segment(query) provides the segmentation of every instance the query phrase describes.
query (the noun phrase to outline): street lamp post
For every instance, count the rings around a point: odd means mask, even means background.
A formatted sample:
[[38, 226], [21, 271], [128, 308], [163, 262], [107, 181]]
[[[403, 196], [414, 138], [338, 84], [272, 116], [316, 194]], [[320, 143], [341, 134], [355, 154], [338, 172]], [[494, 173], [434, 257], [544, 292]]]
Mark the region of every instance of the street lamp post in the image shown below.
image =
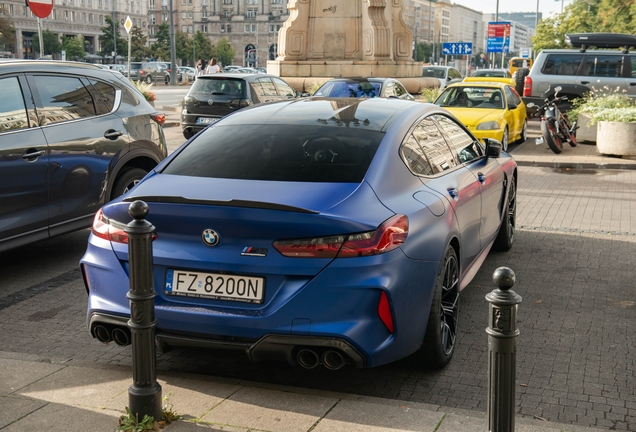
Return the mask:
[[171, 61], [170, 85], [176, 85], [176, 78], [177, 74], [176, 69], [176, 51], [174, 29], [173, 4], [173, 0], [170, 0], [169, 6], [170, 18], [170, 39]]

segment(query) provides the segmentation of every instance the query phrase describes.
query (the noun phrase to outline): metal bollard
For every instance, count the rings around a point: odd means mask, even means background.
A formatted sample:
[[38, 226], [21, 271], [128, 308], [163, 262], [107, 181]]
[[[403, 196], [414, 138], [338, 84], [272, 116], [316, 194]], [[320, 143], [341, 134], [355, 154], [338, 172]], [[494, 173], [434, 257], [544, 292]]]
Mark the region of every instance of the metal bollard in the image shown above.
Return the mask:
[[156, 380], [156, 363], [155, 330], [157, 323], [155, 319], [154, 300], [156, 293], [154, 289], [152, 250], [152, 236], [155, 230], [154, 226], [145, 219], [149, 209], [145, 202], [137, 200], [130, 204], [129, 213], [134, 219], [123, 229], [128, 235], [130, 290], [126, 297], [130, 300], [131, 315], [128, 324], [131, 332], [132, 348], [133, 383], [129, 388], [129, 410], [141, 421], [145, 415], [152, 416], [156, 421], [160, 421], [162, 417], [161, 401], [162, 403], [161, 387]]
[[518, 305], [523, 299], [511, 289], [515, 282], [515, 274], [509, 267], [498, 267], [493, 274], [493, 282], [498, 288], [487, 294], [485, 298], [489, 303], [489, 325], [486, 331], [488, 335], [488, 361], [489, 365], [488, 378], [488, 420], [489, 432], [515, 432], [515, 391], [516, 369], [516, 337], [520, 334], [516, 326]]

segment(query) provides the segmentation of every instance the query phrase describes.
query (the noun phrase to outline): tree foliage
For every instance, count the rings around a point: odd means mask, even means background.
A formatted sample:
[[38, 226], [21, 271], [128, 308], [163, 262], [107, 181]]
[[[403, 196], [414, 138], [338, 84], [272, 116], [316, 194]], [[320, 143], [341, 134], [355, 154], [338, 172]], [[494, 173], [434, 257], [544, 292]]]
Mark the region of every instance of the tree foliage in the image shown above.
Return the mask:
[[188, 34], [183, 32], [179, 31], [175, 33], [175, 54], [177, 59], [184, 59], [186, 60], [192, 57], [192, 44], [188, 37]]
[[198, 59], [202, 58], [207, 61], [216, 55], [215, 50], [210, 41], [201, 31], [197, 31], [194, 37], [195, 51], [195, 57]]
[[227, 65], [231, 64], [233, 60], [236, 55], [236, 51], [230, 44], [226, 37], [222, 37], [217, 43], [214, 47], [214, 51], [216, 51], [216, 57], [219, 63], [223, 65]]
[[79, 35], [76, 37], [63, 37], [61, 45], [61, 49], [65, 51], [67, 59], [78, 60], [82, 60], [86, 54], [84, 44], [84, 40], [83, 36]]
[[[102, 34], [98, 37], [101, 49], [100, 55], [105, 56], [111, 56], [113, 51], [116, 51], [116, 55], [122, 55], [126, 56], [128, 51], [127, 40], [120, 36], [119, 27], [119, 23], [113, 20], [109, 15], [105, 17], [106, 26], [101, 28]], [[116, 35], [116, 40], [114, 36], [114, 35]]]
[[415, 55], [416, 55], [415, 61], [429, 62], [432, 56], [433, 52], [433, 48], [432, 44], [427, 43], [423, 42], [418, 42]]
[[[52, 32], [48, 29], [42, 30], [43, 50], [43, 54], [48, 55], [59, 54], [61, 51], [61, 43], [60, 43], [57, 35]], [[39, 37], [33, 37], [33, 51], [39, 56], [40, 49], [39, 42]]]
[[563, 13], [545, 18], [539, 23], [536, 34], [532, 39], [533, 49], [538, 52], [544, 49], [555, 48], [566, 48], [565, 35], [570, 33], [607, 32], [632, 34], [636, 33], [636, 0], [576, 0], [566, 7]]
[[168, 23], [162, 22], [157, 29], [156, 38], [156, 42], [152, 44], [151, 48], [151, 52], [154, 58], [158, 60], [165, 61], [171, 61], [170, 44], [170, 27]]
[[150, 56], [150, 49], [146, 46], [148, 38], [141, 29], [137, 26], [133, 26], [131, 30], [131, 61], [141, 61]]
[[15, 33], [15, 29], [14, 24], [12, 18], [8, 15], [0, 16], [0, 48], [4, 51], [9, 51], [14, 52], [15, 42], [16, 44]]

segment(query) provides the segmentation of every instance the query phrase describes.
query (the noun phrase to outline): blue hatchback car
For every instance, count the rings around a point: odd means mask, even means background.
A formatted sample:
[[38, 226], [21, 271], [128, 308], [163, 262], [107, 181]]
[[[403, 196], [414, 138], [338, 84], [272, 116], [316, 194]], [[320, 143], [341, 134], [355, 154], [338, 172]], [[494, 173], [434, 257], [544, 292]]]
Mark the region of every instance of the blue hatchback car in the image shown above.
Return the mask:
[[374, 367], [412, 355], [421, 365], [439, 369], [450, 361], [456, 341], [460, 292], [470, 282], [493, 245], [505, 251], [511, 248], [514, 240], [517, 168], [512, 157], [501, 151], [501, 144], [491, 139], [480, 142], [447, 111], [434, 105], [394, 99], [343, 99], [307, 98], [250, 107], [223, 118], [178, 149], [126, 195], [104, 206], [96, 215], [86, 254], [80, 261], [88, 293], [88, 328], [99, 341], [128, 345], [129, 290], [127, 237], [122, 227], [132, 220], [127, 210], [134, 200], [144, 200], [149, 206], [148, 220], [157, 228], [153, 248], [157, 344], [165, 350], [176, 345], [243, 350], [252, 361], [278, 359], [310, 369], [321, 364], [334, 371], [348, 364], [358, 367]]

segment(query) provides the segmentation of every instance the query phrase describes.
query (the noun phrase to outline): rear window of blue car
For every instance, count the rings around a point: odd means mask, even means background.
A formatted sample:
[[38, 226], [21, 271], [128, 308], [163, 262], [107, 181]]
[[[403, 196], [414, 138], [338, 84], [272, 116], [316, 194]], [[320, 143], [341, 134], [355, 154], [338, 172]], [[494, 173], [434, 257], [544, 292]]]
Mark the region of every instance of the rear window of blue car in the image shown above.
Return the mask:
[[214, 126], [205, 130], [173, 159], [161, 173], [186, 176], [271, 181], [312, 182], [361, 182], [365, 175], [380, 143], [384, 136], [384, 132], [365, 130], [352, 124], [348, 127], [283, 125], [270, 125]]
[[356, 82], [335, 81], [326, 83], [313, 95], [316, 96], [346, 98], [370, 98], [379, 97], [379, 95], [381, 84], [377, 82]]

